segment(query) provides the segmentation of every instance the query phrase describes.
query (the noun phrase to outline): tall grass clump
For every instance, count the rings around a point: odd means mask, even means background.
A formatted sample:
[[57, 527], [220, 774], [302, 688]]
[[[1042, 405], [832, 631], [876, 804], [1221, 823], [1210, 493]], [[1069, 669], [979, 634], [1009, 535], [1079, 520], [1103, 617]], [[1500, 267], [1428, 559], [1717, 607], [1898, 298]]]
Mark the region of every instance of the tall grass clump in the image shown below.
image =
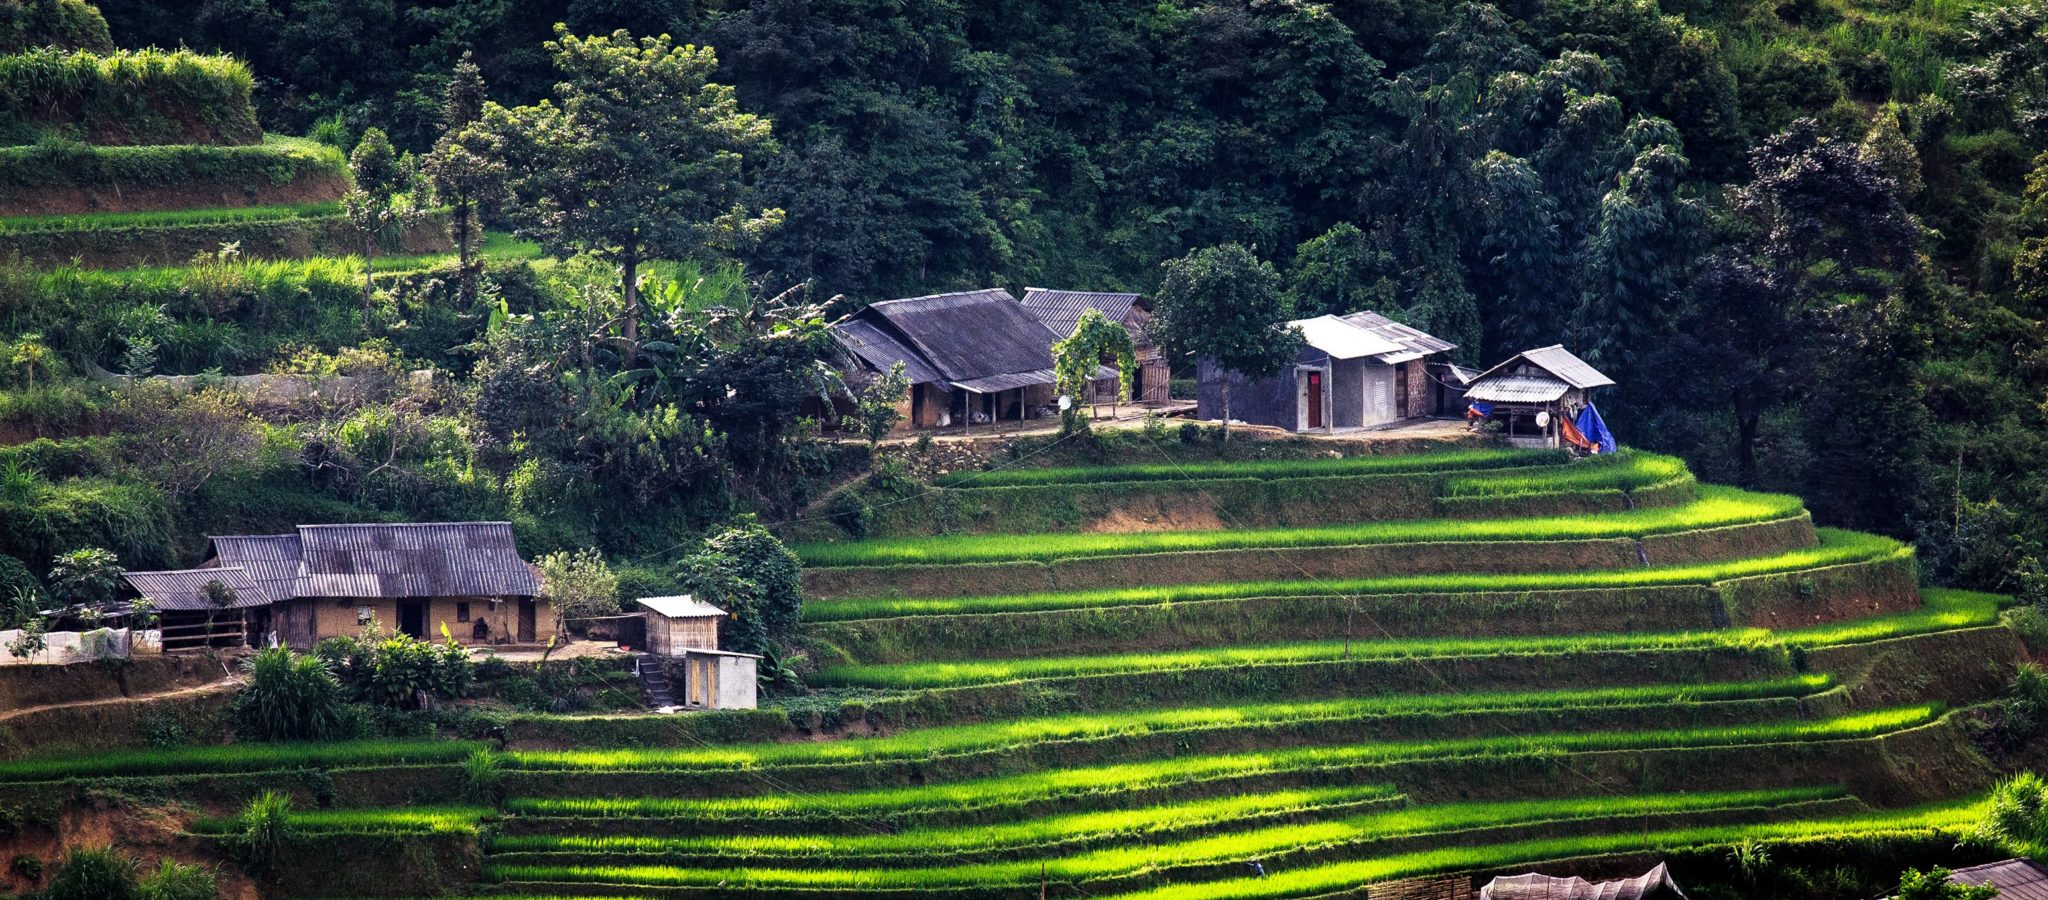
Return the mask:
[[197, 865], [184, 864], [164, 858], [156, 870], [143, 876], [137, 884], [137, 900], [216, 900], [219, 896], [217, 879], [212, 871]]
[[84, 188], [116, 186], [167, 186], [212, 181], [284, 185], [309, 175], [345, 179], [346, 159], [338, 150], [308, 140], [273, 136], [259, 144], [225, 145], [182, 143], [136, 146], [93, 146], [75, 142], [46, 140], [26, 146], [0, 146], [0, 202], [16, 195], [10, 188]]
[[291, 818], [291, 798], [279, 791], [266, 791], [250, 801], [237, 820], [233, 844], [237, 857], [252, 873], [263, 874], [270, 872], [282, 859], [295, 833]]
[[233, 715], [241, 732], [259, 741], [309, 741], [332, 740], [348, 736], [349, 724], [341, 683], [321, 659], [311, 655], [299, 655], [281, 646], [263, 649], [243, 664], [250, 680], [233, 701]]
[[250, 99], [254, 79], [246, 65], [226, 55], [202, 55], [190, 50], [120, 50], [98, 53], [43, 47], [0, 58], [0, 143], [32, 143], [41, 132], [51, 129], [76, 129], [94, 143], [131, 145], [200, 143], [211, 144], [249, 144], [262, 137]]
[[74, 849], [68, 852], [41, 896], [45, 900], [138, 900], [138, 869], [136, 861], [108, 847]]
[[2033, 772], [2022, 772], [2000, 783], [1992, 792], [1984, 818], [1979, 829], [1980, 835], [2022, 855], [2039, 855], [2048, 851], [2048, 781]]
[[848, 543], [806, 544], [793, 548], [808, 566], [869, 566], [1051, 560], [1151, 553], [1239, 549], [1266, 549], [1406, 543], [1569, 540], [1638, 537], [1682, 531], [1753, 524], [1799, 516], [1804, 508], [1798, 497], [1753, 493], [1722, 487], [1703, 487], [1697, 500], [1689, 504], [1593, 515], [1539, 517], [1507, 520], [1433, 520], [1369, 523], [1338, 526], [1119, 534], [982, 535], [891, 539]]

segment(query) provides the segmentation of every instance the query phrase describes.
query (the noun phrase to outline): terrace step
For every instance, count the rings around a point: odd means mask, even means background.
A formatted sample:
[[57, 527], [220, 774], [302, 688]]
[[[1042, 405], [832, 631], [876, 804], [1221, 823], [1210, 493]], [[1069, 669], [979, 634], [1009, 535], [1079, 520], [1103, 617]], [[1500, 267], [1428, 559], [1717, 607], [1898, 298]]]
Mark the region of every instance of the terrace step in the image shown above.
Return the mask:
[[642, 688], [644, 700], [649, 707], [657, 709], [677, 706], [672, 687], [659, 661], [648, 655], [636, 656], [634, 662], [636, 678]]

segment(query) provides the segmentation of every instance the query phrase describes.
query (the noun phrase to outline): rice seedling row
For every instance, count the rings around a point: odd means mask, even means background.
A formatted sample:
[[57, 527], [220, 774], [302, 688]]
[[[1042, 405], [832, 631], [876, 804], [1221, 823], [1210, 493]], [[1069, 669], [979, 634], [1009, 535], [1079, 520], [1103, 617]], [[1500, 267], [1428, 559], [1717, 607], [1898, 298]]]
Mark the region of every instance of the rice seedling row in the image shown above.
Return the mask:
[[1267, 581], [1131, 587], [1119, 589], [944, 598], [860, 598], [811, 600], [804, 605], [803, 618], [813, 622], [849, 621], [915, 615], [955, 615], [1012, 612], [1030, 612], [1224, 600], [1418, 593], [1442, 594], [1588, 590], [1601, 588], [1709, 585], [1730, 579], [1792, 572], [1878, 560], [1910, 558], [1911, 549], [1889, 538], [1834, 529], [1818, 529], [1820, 546], [1721, 562], [1656, 566], [1643, 568], [1550, 573], [1413, 575], [1350, 579]]
[[[399, 809], [377, 808], [353, 808], [293, 810], [288, 817], [290, 828], [301, 835], [401, 835], [474, 834], [481, 823], [498, 815], [494, 808], [475, 806], [417, 806]], [[214, 835], [232, 834], [242, 826], [237, 817], [215, 817], [195, 821], [190, 827], [192, 833]]]
[[342, 212], [340, 202], [316, 202], [310, 203], [257, 206], [166, 210], [142, 212], [116, 212], [38, 216], [0, 216], [0, 233], [59, 232], [94, 231], [284, 220], [313, 217], [338, 216]]
[[[982, 889], [1024, 886], [1044, 877], [1062, 882], [1100, 885], [1104, 882], [1254, 860], [1284, 861], [1292, 857], [1343, 855], [1375, 851], [1393, 839], [1434, 835], [1461, 840], [1460, 832], [1537, 824], [1554, 833], [1574, 821], [1620, 828], [1654, 817], [1734, 809], [1759, 810], [1839, 796], [1839, 792], [1823, 789], [1748, 792], [1715, 792], [1623, 797], [1606, 796], [1498, 803], [1447, 804], [1223, 833], [1184, 841], [1112, 847], [1059, 857], [928, 866], [900, 865], [873, 868], [787, 867], [690, 867], [658, 865], [492, 865], [493, 873], [509, 881], [599, 881], [659, 885], [723, 885], [742, 888], [848, 888], [914, 889], [974, 886]], [[831, 849], [765, 838], [773, 845], [811, 850], [800, 855], [831, 865]], [[747, 853], [744, 842], [735, 852]]]
[[1538, 517], [1522, 519], [1442, 519], [1299, 528], [1099, 534], [978, 535], [890, 539], [844, 544], [803, 544], [794, 548], [806, 566], [819, 567], [1034, 561], [1186, 551], [1299, 548], [1405, 543], [1445, 543], [1491, 541], [1541, 541], [1631, 538], [1790, 519], [1804, 514], [1797, 497], [1752, 493], [1724, 487], [1704, 487], [1692, 503], [1595, 515]]

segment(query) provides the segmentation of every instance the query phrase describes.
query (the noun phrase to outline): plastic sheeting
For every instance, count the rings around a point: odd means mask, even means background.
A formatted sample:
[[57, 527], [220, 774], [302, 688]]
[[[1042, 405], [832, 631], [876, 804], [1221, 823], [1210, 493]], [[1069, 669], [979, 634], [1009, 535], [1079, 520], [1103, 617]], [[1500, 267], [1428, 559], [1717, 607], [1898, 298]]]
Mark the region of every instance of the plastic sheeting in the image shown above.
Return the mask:
[[1574, 424], [1583, 436], [1598, 447], [1597, 453], [1608, 454], [1616, 452], [1617, 446], [1614, 436], [1605, 424], [1595, 405], [1588, 403], [1580, 412]]

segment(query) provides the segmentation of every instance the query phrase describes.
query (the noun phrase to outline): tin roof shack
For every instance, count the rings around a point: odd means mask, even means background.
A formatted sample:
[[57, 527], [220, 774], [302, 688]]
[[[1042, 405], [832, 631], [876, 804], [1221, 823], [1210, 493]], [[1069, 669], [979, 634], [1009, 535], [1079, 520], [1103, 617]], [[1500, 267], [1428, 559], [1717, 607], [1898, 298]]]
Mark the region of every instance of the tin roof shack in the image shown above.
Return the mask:
[[553, 622], [536, 575], [518, 553], [509, 522], [462, 522], [456, 523], [301, 525], [295, 534], [213, 537], [208, 567], [235, 567], [249, 573], [274, 601], [272, 624], [283, 644], [306, 650], [328, 637], [358, 633], [372, 623], [423, 639], [433, 639], [444, 624], [453, 638], [468, 644], [543, 643], [553, 637]]
[[[1151, 315], [1148, 303], [1139, 294], [1073, 291], [1028, 287], [1022, 302], [1061, 341], [1071, 336], [1081, 315], [1092, 308], [1124, 328], [1133, 341], [1136, 371], [1130, 374], [1130, 395], [1134, 401], [1142, 403], [1164, 403], [1170, 399], [1170, 369], [1160, 346], [1148, 331]], [[1095, 383], [1095, 395], [1088, 401], [1112, 403], [1117, 399], [1116, 382], [1099, 378]], [[1114, 375], [1114, 360], [1104, 359], [1104, 363]]]
[[230, 566], [183, 570], [124, 572], [122, 578], [157, 610], [161, 634], [161, 650], [167, 653], [251, 646], [267, 646], [271, 643], [273, 596], [242, 567]]
[[1665, 865], [1660, 863], [1643, 875], [1624, 880], [1590, 883], [1579, 877], [1562, 878], [1531, 873], [1521, 875], [1496, 877], [1480, 891], [1480, 900], [1686, 900], [1686, 896], [1671, 878]]
[[752, 709], [757, 707], [757, 665], [761, 656], [708, 649], [688, 649], [682, 652], [685, 694], [684, 707], [696, 709]]
[[1567, 422], [1589, 403], [1593, 390], [1617, 383], [1558, 344], [1518, 354], [1478, 375], [1464, 390], [1467, 402], [1490, 404], [1489, 419], [1504, 422], [1508, 443], [1520, 447], [1559, 448], [1568, 440]]
[[1429, 357], [1456, 349], [1455, 345], [1368, 311], [1342, 316], [1328, 315], [1287, 323], [1300, 329], [1308, 342], [1289, 369], [1264, 377], [1250, 379], [1224, 371], [1206, 359], [1198, 364], [1198, 416], [1210, 420], [1221, 418], [1221, 389], [1226, 377], [1230, 384], [1233, 417], [1249, 423], [1274, 426], [1292, 431], [1326, 433], [1379, 426], [1431, 414], [1430, 381], [1426, 368]]
[[1955, 870], [1950, 874], [1948, 881], [1964, 885], [1990, 885], [1998, 888], [1998, 900], [2048, 900], [2048, 867], [2029, 858], [2022, 857], [2013, 859]]
[[649, 653], [663, 657], [682, 657], [690, 649], [718, 650], [718, 625], [728, 615], [724, 610], [688, 595], [674, 596], [641, 598], [637, 601], [646, 611], [646, 648]]
[[901, 409], [908, 427], [925, 428], [1016, 421], [1041, 415], [1054, 399], [1055, 376], [1050, 346], [1059, 338], [1005, 290], [991, 289], [878, 302], [831, 325], [833, 337], [856, 359], [862, 374], [882, 373], [901, 360], [912, 386], [907, 408]]

